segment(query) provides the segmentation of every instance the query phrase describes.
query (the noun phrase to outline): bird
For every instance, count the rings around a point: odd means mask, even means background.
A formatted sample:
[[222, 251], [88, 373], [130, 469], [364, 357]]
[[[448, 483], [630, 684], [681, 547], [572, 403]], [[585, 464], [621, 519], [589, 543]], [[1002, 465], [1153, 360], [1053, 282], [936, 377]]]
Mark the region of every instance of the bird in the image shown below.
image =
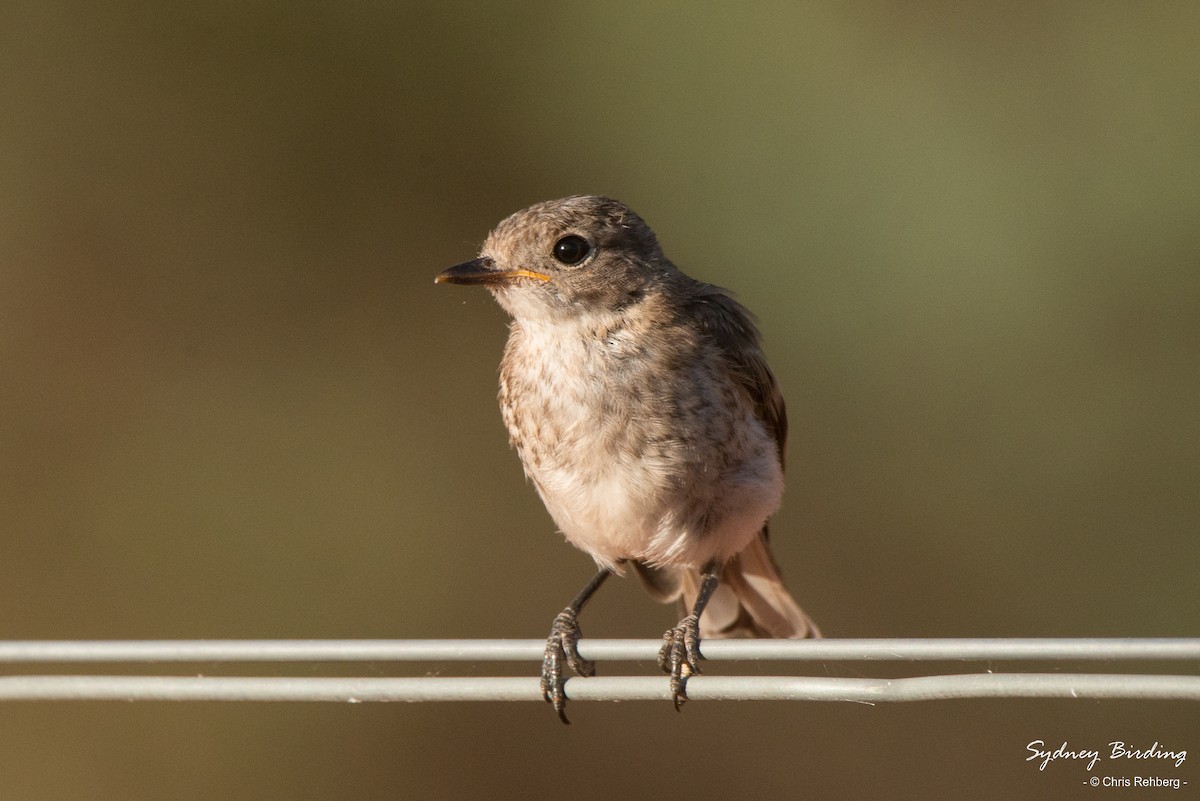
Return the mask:
[[688, 277], [666, 257], [655, 233], [632, 209], [611, 197], [580, 195], [534, 204], [505, 218], [489, 233], [477, 257], [439, 272], [434, 282], [486, 287], [512, 319], [500, 366], [499, 402], [503, 419], [526, 474], [564, 538], [594, 559], [598, 571], [554, 620], [542, 660], [541, 692], [566, 724], [566, 673], [594, 676], [595, 664], [579, 656], [579, 611], [611, 575], [636, 574], [654, 599], [679, 605], [682, 620], [665, 632], [657, 663], [666, 674], [676, 711], [687, 701], [687, 680], [700, 672], [700, 640], [727, 637], [819, 638], [819, 629], [788, 592], [769, 547], [768, 521], [781, 505], [788, 425], [784, 398], [766, 360], [754, 318], [726, 289]]

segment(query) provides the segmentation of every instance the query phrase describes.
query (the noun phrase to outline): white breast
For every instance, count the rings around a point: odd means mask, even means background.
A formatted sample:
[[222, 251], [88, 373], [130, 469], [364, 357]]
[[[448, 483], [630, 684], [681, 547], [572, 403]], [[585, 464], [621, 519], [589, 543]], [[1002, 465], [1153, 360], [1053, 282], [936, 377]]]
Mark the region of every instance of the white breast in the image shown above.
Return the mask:
[[[781, 503], [782, 477], [773, 441], [745, 404], [708, 405], [705, 414], [728, 419], [687, 418], [687, 432], [679, 431], [679, 417], [668, 413], [680, 392], [714, 392], [711, 377], [703, 370], [675, 376], [640, 375], [622, 360], [623, 350], [637, 345], [617, 337], [596, 337], [596, 321], [571, 320], [514, 328], [501, 373], [501, 407], [513, 441], [550, 514], [569, 541], [609, 568], [628, 558], [655, 564], [699, 565], [713, 558], [726, 559], [744, 547]], [[631, 380], [639, 391], [629, 392]]]

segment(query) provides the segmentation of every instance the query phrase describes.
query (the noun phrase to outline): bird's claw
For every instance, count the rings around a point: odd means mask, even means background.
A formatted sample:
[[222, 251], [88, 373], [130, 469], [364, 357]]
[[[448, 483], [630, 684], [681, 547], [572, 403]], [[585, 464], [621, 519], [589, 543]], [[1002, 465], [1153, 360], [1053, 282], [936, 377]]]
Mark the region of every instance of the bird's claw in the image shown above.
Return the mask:
[[589, 677], [595, 674], [595, 663], [581, 658], [578, 652], [578, 643], [581, 633], [576, 614], [572, 609], [566, 608], [555, 618], [544, 652], [541, 679], [541, 689], [544, 699], [552, 704], [560, 719], [565, 725], [570, 723], [565, 714], [566, 697], [565, 690], [566, 679], [564, 665], [580, 676]]
[[661, 669], [670, 676], [670, 687], [676, 711], [680, 710], [682, 706], [688, 699], [686, 687], [689, 678], [702, 672], [699, 666], [700, 659], [699, 646], [700, 641], [698, 615], [692, 614], [684, 618], [679, 624], [665, 632], [664, 641], [658, 656], [658, 662]]

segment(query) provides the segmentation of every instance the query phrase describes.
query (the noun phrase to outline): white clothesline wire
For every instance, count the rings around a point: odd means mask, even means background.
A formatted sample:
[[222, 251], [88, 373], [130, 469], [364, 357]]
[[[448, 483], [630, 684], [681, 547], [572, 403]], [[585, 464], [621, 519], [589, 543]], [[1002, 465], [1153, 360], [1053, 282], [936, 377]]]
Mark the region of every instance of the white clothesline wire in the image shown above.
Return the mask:
[[[275, 662], [438, 661], [541, 661], [545, 640], [399, 640], [369, 639], [365, 640], [125, 640], [103, 641], [0, 641], [0, 664], [39, 662]], [[701, 653], [709, 660], [870, 661], [1105, 660], [1200, 660], [1200, 638], [1015, 638], [961, 639], [837, 639], [804, 640], [742, 639], [701, 641]], [[587, 660], [651, 661], [656, 658], [661, 640], [587, 639], [580, 640], [579, 652]]]
[[[0, 675], [0, 701], [52, 700], [365, 702], [370, 701], [467, 701], [542, 700], [538, 677], [430, 676], [387, 678], [167, 675]], [[695, 676], [687, 684], [692, 700], [798, 700], [872, 703], [973, 698], [1101, 698], [1200, 700], [1200, 675], [1157, 675], [1141, 673], [996, 673], [990, 671], [884, 679], [819, 676]], [[0, 641], [0, 665], [43, 665], [183, 663], [530, 661], [540, 662], [545, 642], [533, 640], [195, 640], [187, 641]], [[709, 640], [700, 647], [709, 660], [774, 660], [800, 662], [869, 661], [1078, 661], [1187, 663], [1194, 672], [1200, 659], [1200, 639], [1140, 639]], [[565, 689], [570, 700], [669, 700], [671, 696], [666, 676], [571, 677]], [[600, 661], [653, 661], [658, 651], [658, 640], [581, 640], [581, 656]]]
[[[183, 701], [277, 701], [305, 702], [542, 701], [538, 677], [293, 678], [287, 677], [109, 676], [0, 676], [0, 701], [68, 700]], [[1085, 674], [962, 674], [893, 679], [868, 679], [821, 677], [691, 677], [686, 689], [691, 700], [795, 700], [873, 703], [977, 698], [1040, 698], [1200, 700], [1200, 676], [1101, 675]], [[570, 678], [565, 685], [569, 700], [671, 700], [667, 677], [621, 677]]]

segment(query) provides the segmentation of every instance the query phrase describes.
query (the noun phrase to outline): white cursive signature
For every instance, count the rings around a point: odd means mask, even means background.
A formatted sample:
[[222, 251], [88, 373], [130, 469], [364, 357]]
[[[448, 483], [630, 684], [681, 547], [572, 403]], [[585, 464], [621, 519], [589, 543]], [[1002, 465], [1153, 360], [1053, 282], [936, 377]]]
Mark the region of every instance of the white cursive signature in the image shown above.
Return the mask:
[[[1087, 770], [1091, 771], [1097, 763], [1103, 759], [1100, 749], [1071, 749], [1065, 741], [1055, 749], [1050, 749], [1043, 740], [1035, 740], [1027, 744], [1026, 749], [1030, 754], [1025, 761], [1040, 761], [1038, 771], [1043, 771], [1050, 762], [1058, 760], [1087, 760]], [[1108, 742], [1109, 750], [1107, 758], [1111, 760], [1171, 760], [1176, 767], [1180, 767], [1187, 758], [1187, 750], [1168, 750], [1156, 741], [1148, 748], [1135, 748], [1121, 741]]]

